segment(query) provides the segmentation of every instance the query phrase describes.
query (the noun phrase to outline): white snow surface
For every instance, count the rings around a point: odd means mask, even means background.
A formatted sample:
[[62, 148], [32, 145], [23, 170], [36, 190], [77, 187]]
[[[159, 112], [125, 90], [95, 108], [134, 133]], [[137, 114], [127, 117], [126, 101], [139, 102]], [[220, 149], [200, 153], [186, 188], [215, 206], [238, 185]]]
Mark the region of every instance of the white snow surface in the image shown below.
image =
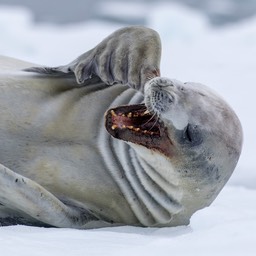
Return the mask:
[[[79, 230], [18, 226], [0, 227], [0, 254], [8, 256], [39, 255], [58, 256], [73, 255], [198, 255], [223, 255], [242, 256], [256, 255], [256, 193], [255, 146], [256, 140], [255, 121], [256, 99], [256, 18], [251, 19], [231, 26], [216, 29], [209, 26], [203, 16], [189, 9], [177, 5], [160, 4], [147, 6], [147, 14], [148, 26], [158, 31], [161, 37], [163, 47], [161, 69], [162, 76], [178, 79], [184, 81], [201, 82], [211, 87], [226, 99], [234, 109], [241, 120], [244, 132], [244, 142], [243, 151], [237, 167], [231, 179], [211, 206], [199, 211], [192, 216], [190, 225], [172, 228], [146, 228], [128, 227], [108, 228], [93, 230]], [[116, 24], [97, 22], [81, 23], [62, 27], [45, 24], [35, 25], [32, 21], [30, 13], [26, 9], [0, 7], [0, 54], [22, 59], [36, 63], [53, 66], [68, 63], [82, 53], [93, 47], [106, 36], [120, 27]], [[118, 9], [113, 4], [112, 11], [118, 13]]]

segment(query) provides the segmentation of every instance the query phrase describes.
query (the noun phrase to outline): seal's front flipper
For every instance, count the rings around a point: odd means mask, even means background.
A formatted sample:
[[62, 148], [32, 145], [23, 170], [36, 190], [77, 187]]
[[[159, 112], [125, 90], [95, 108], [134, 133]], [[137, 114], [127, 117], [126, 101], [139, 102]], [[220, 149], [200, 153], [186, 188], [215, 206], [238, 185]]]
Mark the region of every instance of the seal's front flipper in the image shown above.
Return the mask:
[[109, 36], [96, 46], [96, 47], [80, 56], [69, 64], [64, 66], [56, 67], [52, 68], [48, 67], [37, 67], [25, 69], [27, 71], [54, 76], [64, 76], [71, 75], [75, 76], [77, 83], [82, 85], [87, 84], [87, 80], [97, 77], [107, 85], [112, 85], [117, 83], [127, 85], [144, 93], [144, 86], [147, 81], [157, 76], [160, 76], [160, 70], [161, 44], [159, 36], [157, 32], [149, 28], [138, 26], [121, 28]]
[[[82, 60], [87, 60], [88, 64], [90, 62], [91, 54], [92, 50], [83, 54], [76, 59], [70, 63], [66, 65], [56, 67], [40, 66], [30, 67], [23, 69], [24, 71], [37, 73], [38, 74], [49, 76], [53, 76], [57, 77], [62, 76], [60, 77], [67, 76], [71, 76], [75, 77], [74, 71], [76, 67], [81, 61]], [[89, 67], [88, 69], [88, 76], [85, 78], [88, 79], [92, 77], [89, 74]]]
[[0, 165], [0, 203], [8, 208], [21, 211], [41, 222], [58, 227], [81, 228], [87, 223], [91, 221], [97, 221], [97, 218], [87, 214], [86, 211], [68, 206], [63, 203], [52, 194], [35, 182], [14, 172], [2, 165]]
[[[80, 83], [82, 87], [83, 86], [100, 83], [102, 81], [99, 76], [98, 76], [92, 72], [91, 53], [92, 50], [83, 54], [76, 59], [70, 63], [66, 65], [56, 67], [40, 66], [31, 67], [23, 69], [23, 71], [30, 72], [34, 73], [39, 76], [48, 77], [53, 78], [51, 77], [60, 78], [70, 78], [76, 80], [79, 85]], [[76, 74], [75, 70], [78, 65], [83, 59], [84, 65], [84, 75], [83, 73], [84, 78], [83, 82], [79, 81]]]

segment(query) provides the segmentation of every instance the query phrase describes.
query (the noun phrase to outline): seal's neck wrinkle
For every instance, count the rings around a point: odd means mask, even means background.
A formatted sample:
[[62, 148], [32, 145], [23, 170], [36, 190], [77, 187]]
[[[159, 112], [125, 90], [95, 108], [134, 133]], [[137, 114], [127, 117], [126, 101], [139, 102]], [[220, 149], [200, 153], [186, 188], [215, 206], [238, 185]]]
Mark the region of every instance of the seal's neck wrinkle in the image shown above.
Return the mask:
[[[119, 156], [119, 159], [123, 169], [125, 184], [123, 183], [121, 187], [120, 187], [123, 192], [125, 197], [139, 221], [142, 225], [147, 226], [153, 226], [160, 221], [157, 214], [152, 214], [151, 206], [153, 203], [150, 197], [143, 187], [139, 179], [136, 171], [136, 167], [131, 160], [129, 151], [130, 147], [124, 142], [120, 141], [114, 141], [116, 144], [116, 152]], [[163, 216], [165, 217], [170, 218], [169, 216]], [[124, 185], [127, 187], [124, 189]], [[153, 206], [156, 207], [156, 205]], [[118, 146], [117, 143], [118, 142]]]
[[101, 131], [101, 142], [103, 146], [101, 153], [105, 164], [107, 169], [118, 186], [135, 215], [141, 224], [145, 226], [150, 226], [154, 225], [154, 221], [143, 203], [141, 202], [133, 188], [129, 179], [127, 179], [127, 171], [133, 171], [126, 168], [131, 164], [127, 160], [126, 156], [129, 152], [128, 153], [129, 146], [122, 141], [118, 141], [114, 139], [105, 131]]
[[[150, 186], [154, 186], [154, 189], [157, 188], [157, 191], [154, 191], [154, 195], [151, 196], [158, 195], [158, 192], [160, 196], [159, 200], [161, 200], [167, 196], [168, 197], [167, 201], [170, 201], [171, 205], [165, 206], [173, 213], [180, 210], [181, 208], [179, 204], [179, 203], [182, 198], [182, 192], [180, 188], [180, 184], [178, 183], [177, 179], [174, 178], [174, 175], [169, 175], [169, 179], [163, 176], [161, 170], [156, 170], [154, 166], [151, 165], [146, 161], [135, 153], [135, 151], [131, 151], [131, 155], [134, 162], [135, 160], [140, 168], [137, 174], [144, 173], [148, 177], [144, 180], [142, 180], [142, 183], [145, 188]], [[170, 172], [175, 170], [168, 168]], [[147, 182], [144, 184], [145, 180]]]
[[145, 226], [149, 226], [162, 225], [170, 223], [174, 214], [176, 214], [182, 210], [182, 206], [179, 202], [182, 195], [177, 185], [172, 184], [159, 175], [160, 174], [142, 159], [138, 157], [136, 153], [129, 145], [124, 142], [110, 138], [109, 143], [109, 151], [114, 159], [113, 160], [118, 162], [118, 166], [113, 166], [113, 162], [110, 170], [110, 161], [106, 162], [109, 170], [113, 178], [119, 187], [135, 215], [141, 224]]
[[148, 208], [153, 216], [155, 216], [156, 221], [161, 224], [165, 224], [170, 222], [172, 218], [173, 214], [179, 213], [182, 209], [180, 202], [182, 197], [182, 193], [178, 185], [172, 184], [170, 180], [166, 180], [157, 169], [150, 165], [143, 159], [138, 156], [134, 149], [130, 148], [129, 152], [131, 157], [135, 172], [141, 186], [146, 193], [146, 198], [144, 195], [144, 199], [148, 202], [150, 202], [150, 206]]

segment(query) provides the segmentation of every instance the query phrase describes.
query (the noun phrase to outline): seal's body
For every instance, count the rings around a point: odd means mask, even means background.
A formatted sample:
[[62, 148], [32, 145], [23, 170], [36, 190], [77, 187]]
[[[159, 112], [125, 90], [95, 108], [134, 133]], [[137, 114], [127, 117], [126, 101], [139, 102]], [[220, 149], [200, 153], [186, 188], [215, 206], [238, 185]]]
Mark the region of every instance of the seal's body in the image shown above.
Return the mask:
[[[112, 216], [113, 220], [122, 223], [124, 218], [121, 214], [130, 212], [131, 217], [129, 223], [133, 222], [134, 216], [123, 198], [122, 193], [109, 173], [100, 154], [104, 149], [104, 143], [99, 139], [104, 126], [104, 114], [119, 96], [118, 104], [128, 104], [135, 94], [138, 94], [137, 101], [142, 101], [142, 95], [132, 89], [127, 89], [124, 85], [107, 86], [103, 83], [94, 84], [90, 86], [77, 86], [75, 79], [50, 78], [38, 77], [30, 73], [23, 71], [1, 74], [2, 82], [1, 86], [0, 105], [1, 113], [0, 132], [1, 145], [0, 162], [15, 172], [32, 179], [64, 200], [69, 201], [64, 195], [68, 195], [70, 190], [70, 204], [82, 201], [93, 212], [95, 205], [100, 215]], [[21, 64], [20, 69], [25, 68]]]
[[[19, 223], [79, 228], [102, 227], [112, 225], [171, 226], [188, 224], [191, 216], [195, 211], [208, 205], [212, 202], [226, 182], [234, 169], [241, 151], [242, 136], [240, 124], [235, 114], [223, 100], [205, 87], [190, 83], [186, 84], [177, 81], [159, 77], [160, 41], [155, 31], [140, 27], [131, 27], [117, 31], [92, 50], [84, 54], [68, 65], [55, 68], [47, 68], [5, 57], [0, 58], [0, 164], [0, 216], [2, 225]], [[224, 128], [223, 121], [227, 122]], [[237, 136], [234, 141], [233, 134]]]

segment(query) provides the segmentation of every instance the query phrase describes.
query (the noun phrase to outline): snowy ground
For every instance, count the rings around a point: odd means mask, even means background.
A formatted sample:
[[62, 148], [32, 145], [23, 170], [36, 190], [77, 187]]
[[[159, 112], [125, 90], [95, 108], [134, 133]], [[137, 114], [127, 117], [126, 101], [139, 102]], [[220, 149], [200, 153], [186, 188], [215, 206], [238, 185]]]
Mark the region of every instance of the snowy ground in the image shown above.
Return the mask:
[[[191, 223], [188, 227], [166, 228], [160, 229], [125, 227], [84, 231], [52, 228], [48, 229], [20, 226], [0, 227], [0, 241], [1, 255], [34, 255], [62, 256], [69, 255], [166, 255], [241, 255], [245, 256], [256, 255], [256, 189], [255, 146], [256, 142], [255, 117], [256, 102], [255, 97], [256, 89], [254, 84], [256, 80], [256, 18], [233, 26], [220, 29], [212, 29], [199, 14], [177, 6], [161, 4], [157, 6], [152, 6], [148, 15], [148, 25], [159, 32], [162, 39], [163, 53], [161, 69], [162, 75], [186, 81], [201, 82], [215, 89], [225, 98], [235, 110], [240, 118], [244, 129], [244, 146], [242, 156], [231, 180], [211, 206], [196, 213], [191, 219]], [[91, 48], [107, 35], [119, 27], [115, 24], [89, 23], [60, 27], [45, 24], [36, 26], [32, 24], [29, 13], [21, 9], [15, 9], [0, 8], [0, 54], [7, 55], [46, 65], [57, 65], [67, 63], [83, 52]]]

